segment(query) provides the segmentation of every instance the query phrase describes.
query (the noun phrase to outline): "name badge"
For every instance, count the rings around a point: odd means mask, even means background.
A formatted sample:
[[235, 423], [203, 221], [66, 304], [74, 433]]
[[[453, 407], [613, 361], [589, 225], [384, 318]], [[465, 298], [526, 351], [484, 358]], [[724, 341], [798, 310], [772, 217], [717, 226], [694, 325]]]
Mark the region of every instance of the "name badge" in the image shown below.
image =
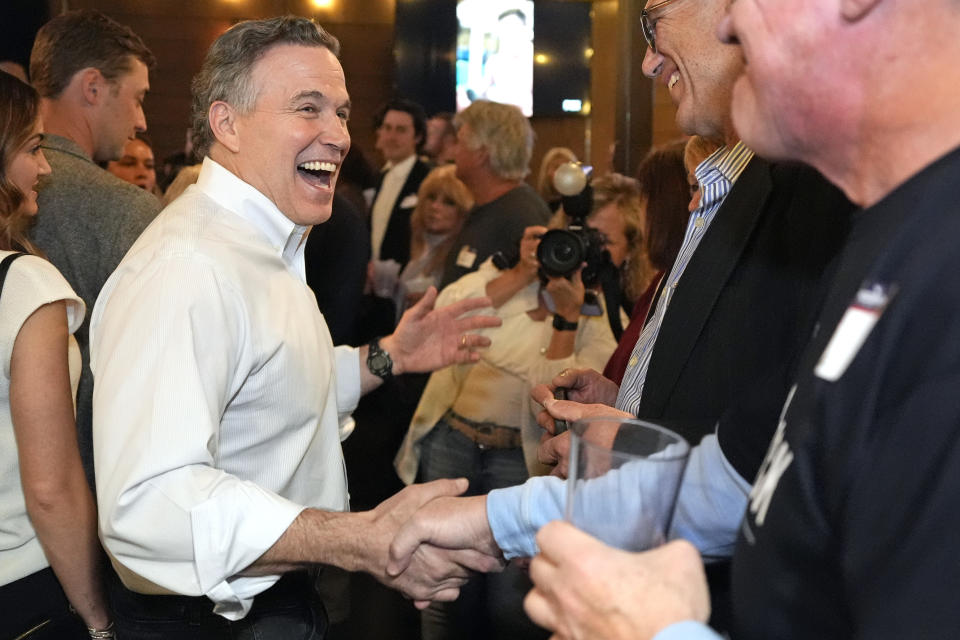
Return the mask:
[[871, 282], [863, 286], [857, 294], [854, 302], [847, 309], [819, 360], [814, 371], [818, 377], [829, 382], [834, 382], [842, 376], [870, 334], [896, 292], [896, 287]]
[[456, 265], [460, 267], [469, 269], [473, 268], [477, 258], [477, 254], [468, 246], [463, 246], [457, 256]]

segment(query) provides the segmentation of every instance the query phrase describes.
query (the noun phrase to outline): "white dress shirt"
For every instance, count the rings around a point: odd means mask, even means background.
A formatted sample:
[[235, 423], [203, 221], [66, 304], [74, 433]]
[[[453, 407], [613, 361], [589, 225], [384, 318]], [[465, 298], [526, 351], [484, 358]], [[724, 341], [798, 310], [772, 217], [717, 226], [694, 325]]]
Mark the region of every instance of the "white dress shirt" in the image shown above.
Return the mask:
[[[40, 257], [27, 255], [16, 259], [10, 266], [0, 297], [0, 358], [3, 364], [3, 373], [0, 377], [0, 587], [46, 568], [49, 563], [28, 516], [21, 478], [18, 452], [10, 406], [11, 358], [15, 342], [25, 321], [40, 307], [56, 301], [64, 301], [69, 333], [67, 355], [73, 396], [75, 399], [80, 375], [81, 359], [79, 347], [72, 334], [81, 326], [85, 313], [85, 306], [64, 278], [52, 264]], [[0, 261], [14, 252], [0, 251]]]
[[361, 393], [357, 350], [334, 347], [304, 275], [303, 236], [306, 230], [287, 219], [268, 198], [207, 157], [196, 185], [164, 210], [136, 242], [102, 290], [91, 319], [91, 366], [94, 373], [94, 444], [101, 537], [126, 585], [138, 592], [207, 595], [216, 605], [213, 611], [234, 620], [247, 614], [255, 596], [280, 578], [236, 576], [273, 545], [305, 506], [336, 510], [348, 509], [346, 476], [338, 434], [338, 417], [354, 409]]
[[371, 213], [371, 246], [373, 259], [379, 259], [380, 251], [388, 224], [400, 193], [417, 159], [417, 155], [413, 154], [406, 159], [398, 163], [386, 167], [382, 183], [373, 203]]

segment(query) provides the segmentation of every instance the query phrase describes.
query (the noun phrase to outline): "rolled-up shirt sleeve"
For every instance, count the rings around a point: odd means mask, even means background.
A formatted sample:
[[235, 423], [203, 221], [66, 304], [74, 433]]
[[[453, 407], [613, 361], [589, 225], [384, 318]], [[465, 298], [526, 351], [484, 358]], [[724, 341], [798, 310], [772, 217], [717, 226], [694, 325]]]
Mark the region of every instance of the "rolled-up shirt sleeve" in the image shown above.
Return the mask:
[[96, 382], [94, 396], [94, 443], [100, 528], [103, 542], [114, 561], [136, 576], [120, 574], [133, 590], [209, 596], [219, 614], [234, 620], [248, 613], [253, 597], [275, 583], [279, 576], [243, 577], [237, 576], [271, 547], [304, 508], [265, 488], [270, 482], [250, 481], [223, 469], [220, 436], [222, 417], [229, 403], [234, 400], [250, 366], [244, 341], [249, 339], [247, 308], [212, 266], [199, 261], [172, 258], [157, 261], [136, 273], [116, 273], [104, 289], [91, 322], [91, 362]]
[[341, 421], [352, 413], [356, 408], [362, 395], [361, 386], [361, 375], [360, 352], [358, 348], [347, 346], [336, 346], [335, 351], [336, 389], [339, 412]]

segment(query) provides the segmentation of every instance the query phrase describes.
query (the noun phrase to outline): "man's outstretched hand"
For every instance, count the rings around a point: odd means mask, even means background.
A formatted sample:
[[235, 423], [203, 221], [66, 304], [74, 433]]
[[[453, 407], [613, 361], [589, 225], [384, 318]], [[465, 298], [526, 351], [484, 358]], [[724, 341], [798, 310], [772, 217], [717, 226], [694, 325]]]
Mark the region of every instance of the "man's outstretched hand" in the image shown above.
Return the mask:
[[491, 300], [485, 297], [465, 299], [439, 309], [434, 308], [438, 293], [435, 287], [430, 287], [418, 303], [405, 312], [393, 334], [382, 339], [381, 346], [390, 353], [394, 363], [393, 373], [430, 372], [452, 364], [474, 362], [481, 357], [476, 350], [491, 345], [488, 337], [471, 332], [481, 329], [500, 326], [501, 320], [495, 316], [471, 315], [474, 311], [491, 306]]
[[[401, 576], [410, 570], [411, 565], [424, 549], [448, 552], [454, 554], [468, 554], [482, 560], [472, 566], [473, 570], [489, 572], [502, 570], [504, 564], [500, 550], [495, 541], [487, 520], [486, 509], [486, 496], [474, 496], [465, 498], [453, 497], [439, 497], [425, 504], [412, 515], [400, 529], [390, 546], [386, 572], [390, 576]], [[417, 606], [425, 606], [425, 602], [417, 602]]]
[[411, 485], [383, 502], [367, 514], [369, 523], [366, 531], [357, 535], [363, 537], [369, 552], [365, 569], [386, 585], [396, 588], [415, 601], [421, 609], [432, 601], [447, 601], [457, 599], [459, 589], [474, 572], [500, 571], [503, 565], [499, 550], [491, 553], [466, 546], [443, 546], [435, 544], [419, 544], [405, 552], [403, 565], [399, 566], [393, 559], [392, 543], [418, 510], [438, 499], [450, 500], [467, 489], [467, 481], [463, 478], [455, 480], [439, 480], [425, 484]]

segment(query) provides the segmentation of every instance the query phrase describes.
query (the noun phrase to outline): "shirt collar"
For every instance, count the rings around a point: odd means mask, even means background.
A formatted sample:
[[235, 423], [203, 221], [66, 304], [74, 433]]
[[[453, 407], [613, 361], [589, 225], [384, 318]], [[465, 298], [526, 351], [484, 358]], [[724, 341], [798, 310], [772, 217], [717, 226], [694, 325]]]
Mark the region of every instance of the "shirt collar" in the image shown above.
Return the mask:
[[255, 188], [209, 157], [205, 157], [197, 183], [197, 187], [218, 204], [234, 213], [248, 222], [264, 235], [271, 246], [286, 264], [294, 268], [303, 278], [304, 266], [303, 253], [308, 227], [295, 224], [280, 211], [272, 201]]
[[[704, 160], [694, 172], [701, 187], [701, 192], [705, 198], [713, 196], [713, 200], [724, 197], [754, 156], [754, 152], [741, 141], [737, 141], [733, 146], [726, 145], [718, 149]], [[701, 208], [706, 208], [710, 203], [701, 201]], [[717, 185], [720, 189], [707, 189], [713, 185]]]
[[413, 153], [407, 158], [395, 164], [388, 162], [384, 165], [383, 172], [387, 172], [395, 170], [398, 171], [407, 171], [411, 170], [417, 158], [417, 154]]

